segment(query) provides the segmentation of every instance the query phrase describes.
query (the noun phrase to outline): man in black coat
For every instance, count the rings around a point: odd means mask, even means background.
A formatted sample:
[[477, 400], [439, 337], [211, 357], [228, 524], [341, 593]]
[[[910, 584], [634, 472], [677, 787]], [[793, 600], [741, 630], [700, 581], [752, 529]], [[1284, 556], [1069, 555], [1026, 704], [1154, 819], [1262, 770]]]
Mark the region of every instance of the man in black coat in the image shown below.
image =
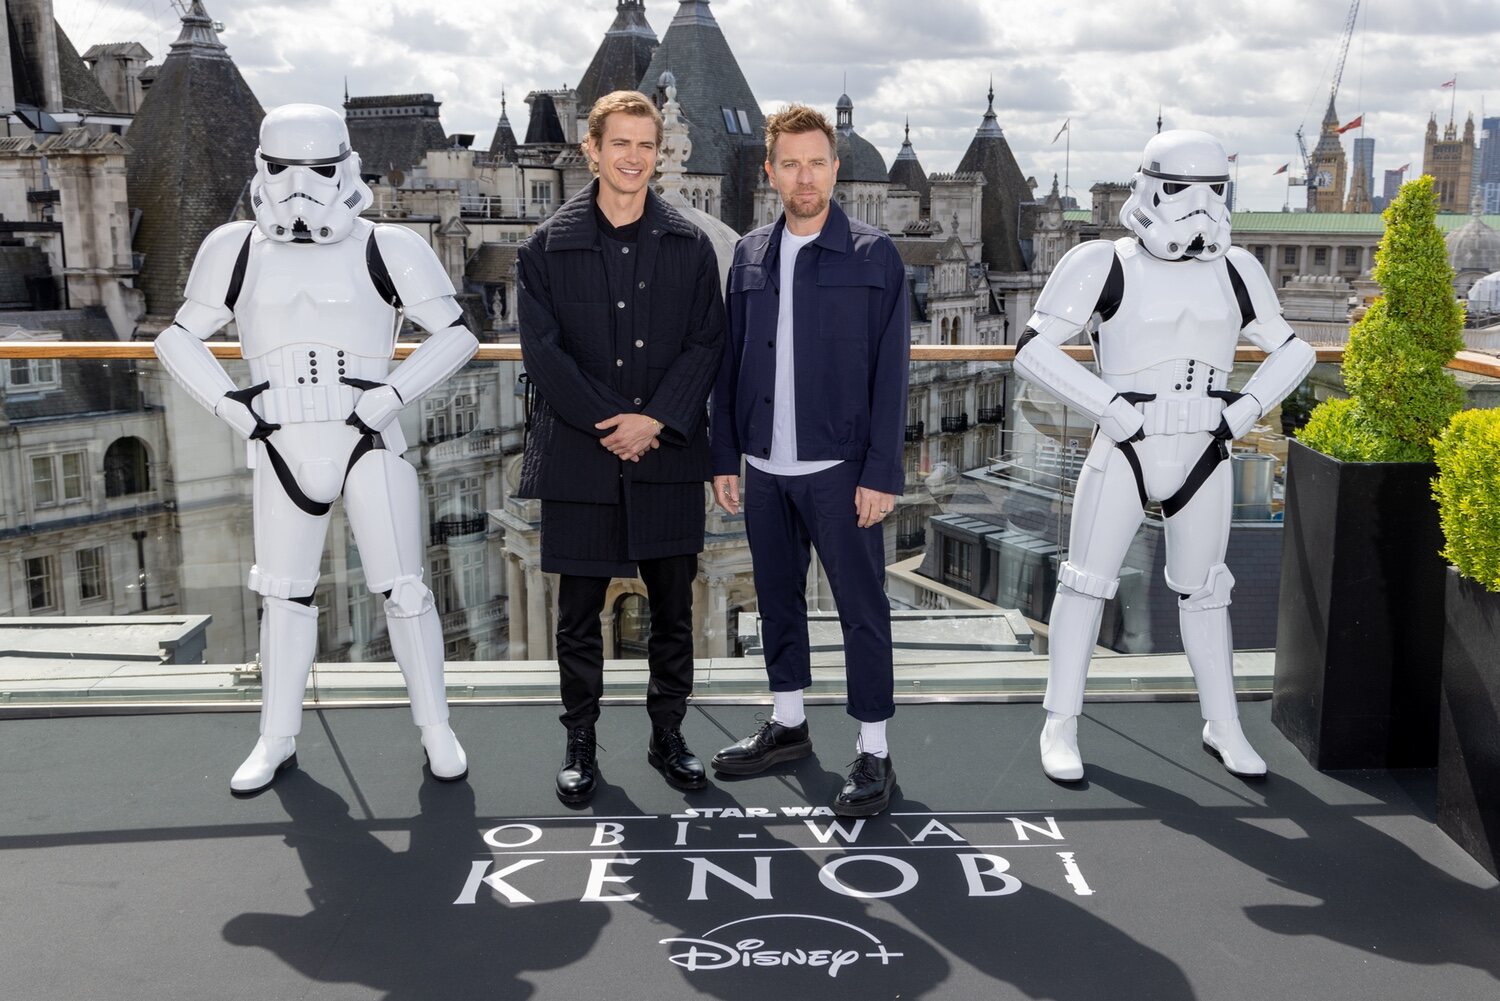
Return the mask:
[[686, 746], [680, 728], [693, 682], [692, 591], [704, 538], [704, 483], [711, 477], [705, 403], [718, 367], [724, 338], [724, 314], [716, 259], [709, 238], [650, 190], [663, 130], [659, 112], [642, 94], [620, 90], [595, 102], [583, 150], [598, 178], [545, 222], [518, 253], [520, 339], [527, 376], [535, 392], [518, 496], [542, 500], [542, 570], [560, 575], [557, 644], [568, 749], [557, 777], [557, 795], [568, 804], [586, 803], [596, 790], [597, 770], [594, 729], [603, 687], [603, 649], [600, 616], [611, 578], [641, 575], [648, 590], [651, 614], [647, 708], [653, 725], [647, 756], [675, 788], [698, 789], [707, 785], [703, 765]]

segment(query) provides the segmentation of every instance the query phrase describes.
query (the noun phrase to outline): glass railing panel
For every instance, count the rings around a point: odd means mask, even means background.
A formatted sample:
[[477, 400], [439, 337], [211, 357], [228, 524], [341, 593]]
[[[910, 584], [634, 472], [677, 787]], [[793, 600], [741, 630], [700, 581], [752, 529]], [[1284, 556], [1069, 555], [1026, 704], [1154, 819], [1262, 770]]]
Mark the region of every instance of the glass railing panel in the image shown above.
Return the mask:
[[[150, 359], [37, 359], [17, 370], [11, 357], [0, 412], [0, 568], [0, 703], [255, 702], [259, 696], [259, 598], [245, 587], [255, 548], [244, 444], [203, 412]], [[1071, 539], [1075, 485], [1094, 431], [1092, 423], [1014, 377], [1009, 360], [914, 360], [904, 434], [905, 490], [885, 529], [898, 691], [902, 698], [960, 696], [1035, 697], [1045, 684], [1051, 603]], [[525, 418], [518, 359], [474, 361], [446, 385], [403, 414], [400, 422], [421, 486], [419, 531], [426, 575], [442, 621], [452, 699], [555, 698], [555, 580], [539, 571], [539, 503], [515, 498]], [[1226, 560], [1238, 580], [1232, 612], [1239, 683], [1249, 691], [1269, 690], [1276, 627], [1287, 438], [1316, 402], [1343, 393], [1337, 365], [1323, 362], [1290, 398], [1233, 447], [1233, 524]], [[1106, 605], [1089, 690], [1146, 697], [1192, 690], [1177, 627], [1176, 598], [1163, 579], [1167, 526], [1153, 504], [1126, 553], [1117, 596]], [[319, 608], [319, 654], [308, 697], [320, 702], [399, 700], [405, 695], [386, 632], [383, 595], [371, 593], [341, 503], [330, 514], [315, 603]], [[718, 512], [705, 489], [708, 533], [695, 595], [699, 698], [741, 699], [763, 695], [765, 685], [758, 613], [743, 516]], [[639, 580], [613, 582], [602, 618], [611, 695], [639, 698], [645, 688], [648, 599]], [[806, 583], [816, 697], [843, 693], [843, 642], [827, 574], [815, 560]], [[1472, 406], [1500, 404], [1500, 380], [1484, 372], [1459, 372]], [[1241, 362], [1231, 389], [1243, 384], [1254, 364]], [[243, 362], [226, 365], [244, 383]]]

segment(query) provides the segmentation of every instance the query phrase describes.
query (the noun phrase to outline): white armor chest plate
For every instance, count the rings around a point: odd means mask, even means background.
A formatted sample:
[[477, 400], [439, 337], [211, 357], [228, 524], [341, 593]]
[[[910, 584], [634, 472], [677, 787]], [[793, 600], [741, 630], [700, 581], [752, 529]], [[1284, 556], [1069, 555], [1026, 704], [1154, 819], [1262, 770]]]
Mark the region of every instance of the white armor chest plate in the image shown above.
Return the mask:
[[256, 400], [259, 412], [271, 423], [342, 420], [352, 411], [360, 391], [340, 381], [344, 378], [384, 383], [391, 369], [398, 312], [379, 297], [369, 276], [364, 240], [353, 237], [333, 244], [281, 244], [261, 239], [252, 245], [244, 281], [234, 311], [241, 338], [243, 356], [248, 360], [253, 382], [268, 382], [271, 387]]
[[391, 359], [394, 347], [398, 312], [380, 297], [372, 284], [365, 258], [365, 240], [353, 237], [333, 244], [281, 244], [259, 239], [252, 247], [242, 288], [234, 311], [239, 330], [244, 357], [252, 361], [290, 346], [321, 348], [331, 355], [342, 350], [346, 356]]
[[1122, 267], [1124, 292], [1119, 308], [1109, 320], [1100, 324], [1096, 348], [1100, 371], [1113, 386], [1117, 382], [1109, 376], [1124, 376], [1172, 363], [1194, 361], [1223, 373], [1232, 367], [1242, 319], [1224, 258], [1208, 262], [1165, 262], [1137, 249], [1132, 241], [1120, 241], [1131, 245], [1118, 251]]

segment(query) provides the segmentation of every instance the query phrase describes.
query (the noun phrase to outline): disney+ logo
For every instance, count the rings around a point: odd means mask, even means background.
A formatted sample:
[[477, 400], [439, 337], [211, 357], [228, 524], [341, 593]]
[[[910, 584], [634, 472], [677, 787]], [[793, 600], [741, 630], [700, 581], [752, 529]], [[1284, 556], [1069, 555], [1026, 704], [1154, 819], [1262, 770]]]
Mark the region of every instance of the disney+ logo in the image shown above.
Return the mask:
[[[830, 977], [836, 977], [841, 969], [865, 959], [878, 959], [882, 965], [889, 965], [891, 959], [903, 957], [903, 953], [890, 951], [876, 936], [852, 924], [830, 918], [800, 914], [773, 914], [739, 919], [713, 928], [697, 938], [676, 937], [660, 940], [661, 945], [686, 946], [686, 950], [669, 954], [672, 963], [690, 971], [726, 969], [736, 967], [775, 967], [802, 966], [825, 969]], [[801, 942], [783, 947], [768, 947], [766, 938], [735, 938], [732, 942], [716, 940], [713, 936], [727, 929], [756, 922], [785, 922], [789, 921], [819, 922], [845, 929], [855, 934], [839, 936], [853, 941], [831, 947], [809, 948]], [[788, 928], [781, 923], [772, 934], [788, 935]]]

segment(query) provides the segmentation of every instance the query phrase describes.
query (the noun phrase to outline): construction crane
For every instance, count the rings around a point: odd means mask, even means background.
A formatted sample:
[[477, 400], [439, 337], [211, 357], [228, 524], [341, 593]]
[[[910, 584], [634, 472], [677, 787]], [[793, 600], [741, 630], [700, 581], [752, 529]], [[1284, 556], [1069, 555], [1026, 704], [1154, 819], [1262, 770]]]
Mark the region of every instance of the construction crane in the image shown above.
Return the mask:
[[[1338, 92], [1359, 10], [1361, 0], [1351, 0], [1342, 31], [1339, 52], [1330, 88], [1329, 105], [1332, 106]], [[1315, 203], [1316, 190], [1321, 186], [1306, 142], [1303, 123], [1295, 130], [1299, 153], [1304, 167], [1304, 180], [1307, 190], [1307, 203], [1310, 210]]]

